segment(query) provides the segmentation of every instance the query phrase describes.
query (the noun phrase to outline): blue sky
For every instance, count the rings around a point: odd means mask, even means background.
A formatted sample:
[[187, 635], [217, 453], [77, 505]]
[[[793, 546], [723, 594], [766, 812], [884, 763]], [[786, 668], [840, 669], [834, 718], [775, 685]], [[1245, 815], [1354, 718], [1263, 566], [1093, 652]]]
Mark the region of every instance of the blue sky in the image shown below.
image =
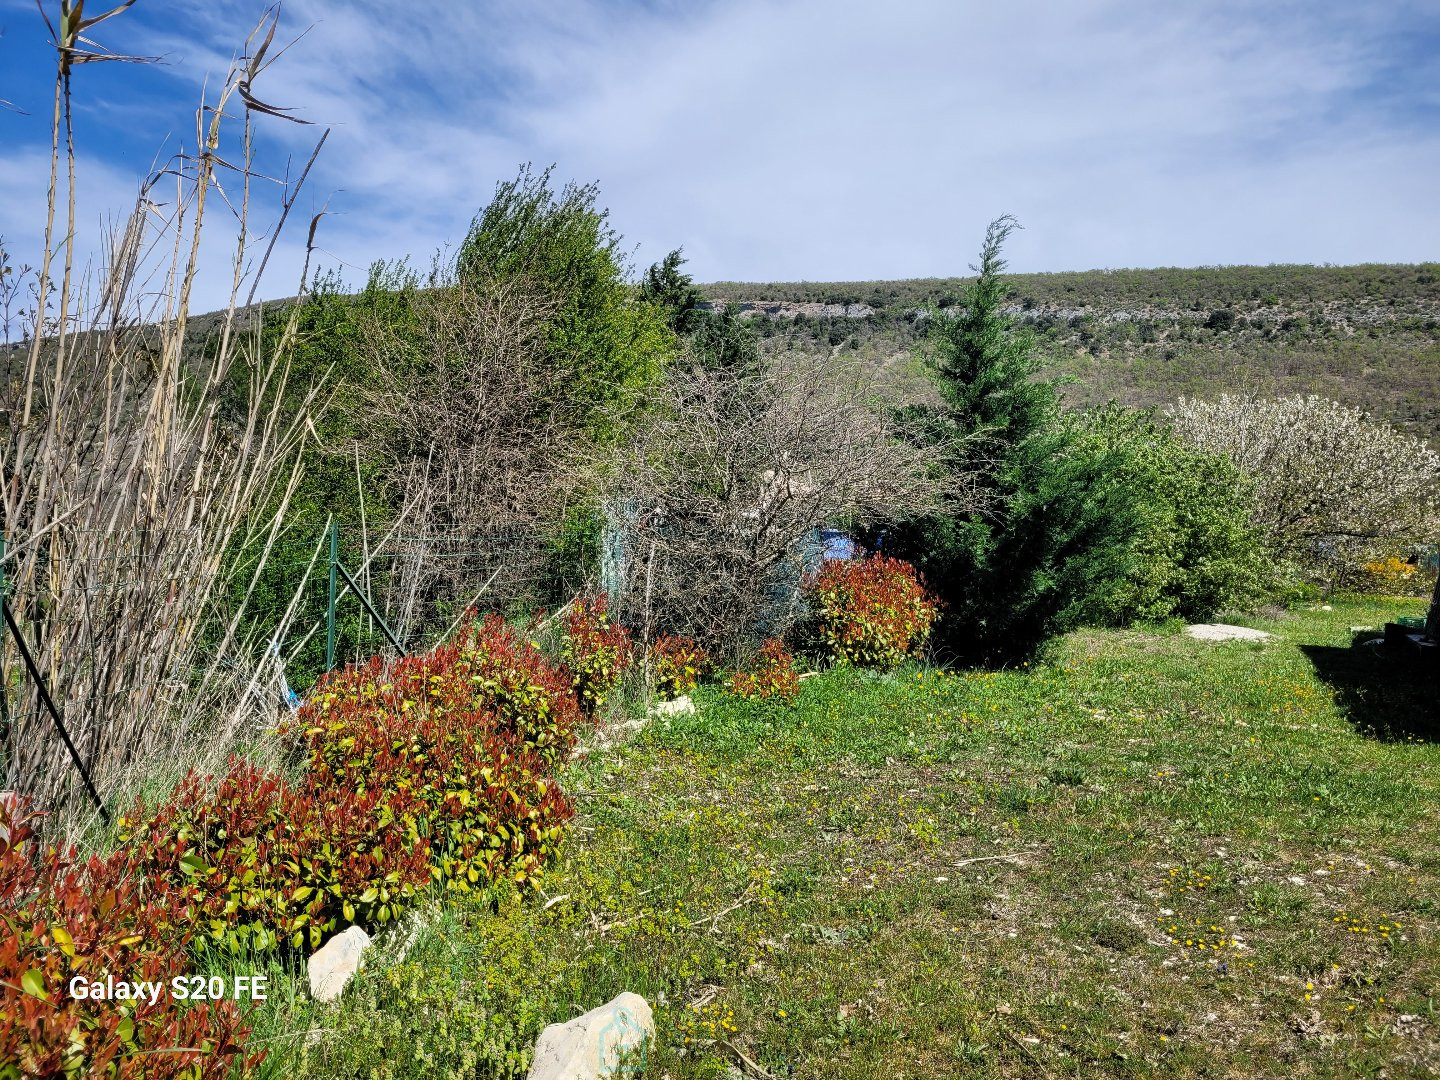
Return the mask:
[[[324, 204], [320, 259], [356, 278], [374, 258], [409, 255], [423, 265], [440, 245], [458, 243], [471, 217], [522, 162], [555, 163], [558, 178], [598, 182], [614, 223], [640, 266], [683, 244], [697, 279], [838, 280], [965, 274], [988, 220], [1009, 211], [1025, 225], [1008, 250], [1014, 270], [1284, 262], [1408, 262], [1440, 259], [1440, 2], [1310, 3], [1208, 0], [1177, 5], [1103, 0], [874, 0], [563, 0], [454, 3], [294, 0], [284, 6], [279, 39], [307, 33], [255, 86], [257, 95], [315, 124], [262, 123], [259, 168], [275, 176], [298, 170], [323, 127], [334, 129], [260, 292], [293, 293], [306, 220]], [[82, 247], [95, 248], [100, 222], [125, 210], [142, 175], [182, 143], [205, 81], [216, 86], [262, 7], [230, 0], [194, 4], [141, 0], [93, 34], [113, 50], [162, 56], [157, 66], [89, 65], [76, 70]], [[43, 26], [31, 0], [0, 0], [0, 94], [30, 115], [0, 111], [0, 230], [15, 261], [35, 261], [43, 204], [52, 79]], [[214, 241], [196, 301], [213, 307], [226, 293], [225, 244]]]

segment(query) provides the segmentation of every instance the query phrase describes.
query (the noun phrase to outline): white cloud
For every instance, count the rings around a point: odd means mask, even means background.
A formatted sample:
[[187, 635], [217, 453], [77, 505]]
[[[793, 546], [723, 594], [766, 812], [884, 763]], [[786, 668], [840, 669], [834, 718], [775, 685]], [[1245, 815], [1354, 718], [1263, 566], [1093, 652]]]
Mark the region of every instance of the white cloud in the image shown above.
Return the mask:
[[[0, 156], [0, 207], [8, 208], [0, 219], [0, 235], [17, 279], [24, 277], [27, 292], [43, 262], [47, 195], [50, 178], [50, 155], [48, 149], [22, 148]], [[110, 226], [123, 222], [122, 216], [134, 202], [137, 186], [126, 173], [97, 160], [82, 159], [77, 167], [74, 272], [77, 281], [91, 271], [102, 248], [102, 237]], [[54, 231], [55, 247], [50, 278], [58, 284], [63, 277], [64, 253], [61, 245], [68, 213], [63, 202], [58, 206]], [[21, 329], [20, 310], [27, 302], [24, 295], [15, 297], [16, 309], [11, 312], [11, 336], [19, 336]], [[65, 174], [63, 162], [59, 178], [62, 194]], [[6, 329], [0, 326], [0, 338]]]
[[[1336, 34], [1323, 6], [1213, 2], [1179, 6], [1105, 0], [1020, 0], [1004, 5], [955, 4], [952, 0], [750, 0], [627, 7], [573, 1], [541, 5], [294, 1], [284, 9], [288, 28], [316, 25], [256, 86], [258, 95], [335, 129], [295, 216], [293, 237], [271, 291], [289, 293], [307, 217], [333, 192], [320, 245], [353, 267], [409, 252], [423, 262], [438, 244], [458, 241], [470, 218], [522, 161], [557, 162], [559, 177], [599, 181], [614, 222], [646, 262], [683, 243], [699, 278], [846, 280], [964, 273], [988, 219], [1009, 210], [1026, 225], [1008, 250], [1016, 270], [1287, 261], [1415, 261], [1436, 257], [1440, 218], [1426, 180], [1440, 171], [1440, 134], [1357, 105], [1353, 96], [1375, 78], [1397, 27], [1424, 10], [1405, 6], [1345, 8], [1347, 34]], [[179, 77], [219, 79], [254, 10], [249, 3], [191, 5], [151, 50], [170, 53]], [[271, 122], [264, 131], [299, 163], [319, 129]]]

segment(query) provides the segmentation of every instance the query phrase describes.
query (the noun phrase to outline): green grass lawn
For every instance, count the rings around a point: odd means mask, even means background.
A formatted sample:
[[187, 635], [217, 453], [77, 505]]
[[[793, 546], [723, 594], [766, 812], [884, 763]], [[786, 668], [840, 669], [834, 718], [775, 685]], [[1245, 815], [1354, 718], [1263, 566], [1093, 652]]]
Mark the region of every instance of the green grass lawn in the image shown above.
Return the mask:
[[489, 897], [436, 909], [406, 963], [372, 965], [328, 1012], [282, 990], [257, 1020], [274, 1076], [523, 1076], [537, 1031], [631, 989], [654, 1004], [658, 1031], [645, 1077], [888, 1077], [985, 1076], [1432, 1076], [1440, 1072], [1440, 940], [1440, 707], [1435, 688], [1373, 649], [1350, 649], [1350, 624], [1378, 624], [1421, 603], [1335, 603], [1333, 611], [1301, 611], [1252, 623], [1276, 634], [1268, 643], [1204, 643], [1167, 631], [1085, 632], [1063, 639], [1044, 662], [1004, 672], [950, 673], [916, 667], [885, 676], [839, 669], [805, 680], [794, 708], [762, 708], [702, 690], [696, 715], [651, 725], [629, 744], [581, 757], [568, 778], [580, 809], [564, 858], [551, 869], [541, 897]]

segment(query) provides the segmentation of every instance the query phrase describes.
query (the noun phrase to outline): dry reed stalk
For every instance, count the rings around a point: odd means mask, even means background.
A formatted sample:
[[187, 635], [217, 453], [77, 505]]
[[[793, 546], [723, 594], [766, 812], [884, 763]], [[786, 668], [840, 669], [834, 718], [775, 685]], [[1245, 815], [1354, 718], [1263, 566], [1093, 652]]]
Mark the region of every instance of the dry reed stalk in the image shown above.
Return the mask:
[[[143, 184], [124, 228], [111, 237], [93, 296], [75, 262], [75, 153], [70, 92], [73, 65], [94, 60], [140, 60], [81, 48], [87, 29], [130, 5], [84, 21], [78, 5], [61, 2], [54, 32], [58, 59], [45, 244], [23, 370], [7, 362], [0, 436], [6, 576], [16, 608], [28, 617], [49, 688], [102, 795], [121, 792], [138, 772], [234, 743], [241, 709], [235, 704], [265, 656], [239, 634], [243, 611], [231, 612], [217, 641], [205, 642], [201, 629], [214, 625], [227, 584], [224, 553], [240, 543], [262, 547], [252, 589], [298, 482], [298, 450], [310, 411], [320, 406], [318, 386], [307, 387], [288, 405], [286, 354], [295, 336], [293, 316], [276, 348], [262, 353], [258, 319], [242, 320], [236, 302], [244, 283], [252, 194], [255, 113], [284, 115], [253, 97], [253, 81], [268, 66], [278, 15], [267, 11], [215, 97], [197, 110], [196, 149], [179, 155]], [[56, 811], [64, 829], [80, 831], [93, 813], [75, 796], [81, 785], [47, 716], [36, 708], [33, 689], [9, 692], [10, 720], [3, 733], [4, 783]], [[238, 220], [230, 295], [214, 356], [189, 356], [185, 337], [210, 192], [225, 201]], [[238, 96], [244, 107], [237, 165], [220, 154], [231, 119], [226, 110]], [[168, 218], [150, 198], [168, 177], [176, 196]], [[15, 671], [15, 647], [7, 637], [0, 661], [5, 675]], [[64, 268], [58, 291], [50, 292], [51, 263], [61, 251]], [[149, 276], [160, 276], [159, 303], [145, 300]], [[238, 201], [224, 190], [232, 175], [240, 180]], [[264, 504], [278, 509], [260, 522], [252, 511]], [[248, 382], [235, 402], [233, 388], [248, 369]], [[65, 233], [57, 239], [57, 209], [64, 209]], [[163, 242], [169, 254], [147, 262]], [[238, 404], [236, 421], [221, 411]]]

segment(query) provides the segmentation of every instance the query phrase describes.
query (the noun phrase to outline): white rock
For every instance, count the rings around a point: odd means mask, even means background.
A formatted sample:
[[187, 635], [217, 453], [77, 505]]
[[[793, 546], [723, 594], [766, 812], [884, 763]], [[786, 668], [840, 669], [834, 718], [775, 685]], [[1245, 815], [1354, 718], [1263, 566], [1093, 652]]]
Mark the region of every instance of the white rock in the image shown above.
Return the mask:
[[1195, 624], [1186, 627], [1188, 635], [1198, 639], [1209, 641], [1242, 640], [1264, 641], [1272, 637], [1270, 633], [1250, 628], [1224, 624]]
[[[611, 1001], [564, 1024], [552, 1024], [543, 1030], [536, 1044], [533, 1063], [527, 1080], [596, 1080], [640, 1073], [646, 1044], [654, 1039], [655, 1031], [651, 1009], [645, 1000], [636, 994], [624, 992]], [[622, 1067], [621, 1060], [626, 1054], [630, 1055]]]
[[308, 973], [310, 993], [317, 1001], [330, 1002], [339, 997], [347, 983], [360, 967], [362, 956], [371, 943], [370, 937], [360, 926], [352, 926], [328, 941], [308, 959]]
[[693, 714], [696, 710], [693, 702], [690, 696], [686, 695], [672, 700], [657, 702], [650, 711], [652, 716], [669, 717]]

